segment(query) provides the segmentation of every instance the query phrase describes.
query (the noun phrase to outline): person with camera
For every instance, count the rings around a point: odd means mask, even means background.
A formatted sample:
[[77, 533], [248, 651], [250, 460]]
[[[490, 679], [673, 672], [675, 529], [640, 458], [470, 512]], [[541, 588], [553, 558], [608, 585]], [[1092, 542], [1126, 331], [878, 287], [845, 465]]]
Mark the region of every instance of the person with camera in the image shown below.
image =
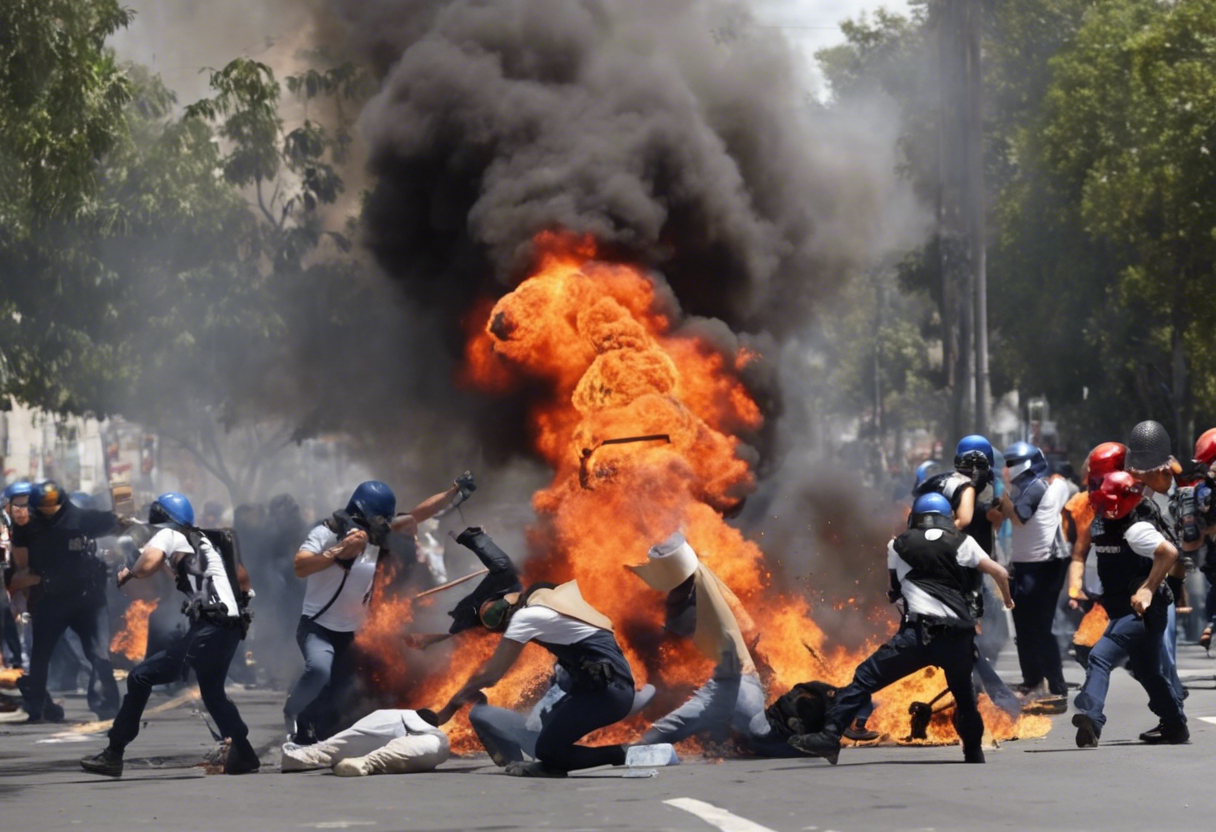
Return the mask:
[[100, 720], [112, 718], [118, 710], [119, 694], [109, 655], [110, 630], [106, 596], [108, 567], [97, 554], [96, 538], [111, 534], [121, 523], [114, 513], [83, 508], [73, 503], [54, 481], [46, 480], [33, 486], [28, 499], [30, 521], [13, 529], [13, 574], [9, 587], [14, 591], [30, 588], [29, 603], [33, 625], [29, 672], [19, 683], [30, 723], [63, 721], [63, 711], [47, 694], [48, 669], [53, 651], [67, 629], [72, 629], [78, 636], [92, 670], [87, 703]]
[[306, 582], [303, 608], [295, 636], [304, 659], [304, 671], [293, 686], [283, 709], [287, 741], [305, 745], [326, 738], [333, 729], [335, 693], [347, 683], [350, 671], [343, 660], [367, 614], [378, 563], [387, 551], [390, 532], [414, 536], [418, 524], [446, 507], [467, 498], [477, 486], [467, 471], [448, 490], [435, 494], [405, 514], [396, 514], [396, 496], [388, 485], [379, 481], [362, 482], [354, 491], [346, 507], [312, 529], [294, 557], [294, 574]]
[[261, 763], [248, 738], [248, 728], [223, 688], [232, 659], [250, 623], [247, 610], [250, 593], [230, 531], [197, 529], [192, 504], [181, 493], [167, 492], [156, 498], [149, 511], [149, 525], [159, 527], [134, 564], [118, 571], [116, 581], [119, 588], [133, 579], [148, 579], [167, 566], [175, 577], [177, 588], [188, 598], [182, 609], [189, 620], [189, 629], [163, 649], [140, 662], [128, 675], [128, 690], [108, 735], [109, 743], [101, 753], [79, 761], [84, 771], [114, 777], [122, 776], [124, 750], [139, 734], [140, 722], [153, 687], [182, 679], [187, 668], [194, 669], [202, 702], [215, 721], [220, 734], [231, 743], [225, 763], [224, 773], [236, 775], [257, 771]]
[[[1181, 695], [1164, 670], [1164, 640], [1171, 594], [1165, 578], [1178, 559], [1178, 550], [1170, 541], [1160, 513], [1146, 494], [1145, 485], [1126, 470], [1107, 473], [1098, 488], [1090, 492], [1096, 515], [1090, 530], [1103, 592], [1102, 601], [1111, 619], [1106, 631], [1090, 652], [1085, 681], [1074, 703], [1078, 712], [1073, 717], [1078, 748], [1097, 747], [1106, 719], [1103, 711], [1111, 670], [1126, 660], [1134, 676], [1149, 695], [1149, 707], [1160, 719], [1159, 728], [1140, 736], [1149, 743], [1181, 744], [1190, 741]], [[1129, 468], [1146, 464], [1134, 431], [1126, 464]]]
[[1192, 465], [1178, 476], [1179, 485], [1176, 503], [1180, 529], [1180, 550], [1198, 564], [1208, 583], [1205, 605], [1205, 627], [1199, 639], [1200, 646], [1209, 651], [1216, 622], [1216, 480], [1212, 477], [1216, 466], [1216, 427], [1204, 432], [1196, 442]]

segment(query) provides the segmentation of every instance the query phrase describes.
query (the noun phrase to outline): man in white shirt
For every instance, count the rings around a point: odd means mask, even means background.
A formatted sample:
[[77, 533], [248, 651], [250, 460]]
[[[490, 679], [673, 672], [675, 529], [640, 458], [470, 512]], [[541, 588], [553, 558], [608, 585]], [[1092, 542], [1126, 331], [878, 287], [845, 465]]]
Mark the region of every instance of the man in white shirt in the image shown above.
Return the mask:
[[1019, 442], [1004, 451], [1010, 488], [1000, 498], [1000, 510], [1012, 523], [1011, 552], [1011, 579], [1016, 607], [1013, 615], [1019, 662], [1023, 678], [1021, 684], [1012, 686], [1024, 693], [1033, 692], [1045, 682], [1052, 696], [1065, 696], [1067, 692], [1059, 646], [1052, 631], [1056, 608], [1067, 577], [1071, 550], [1062, 533], [1062, 511], [1069, 495], [1066, 483], [1062, 479], [1048, 480], [1049, 467], [1041, 449], [1024, 442]]
[[80, 760], [83, 768], [90, 772], [115, 777], [122, 776], [124, 748], [138, 735], [140, 722], [153, 686], [180, 680], [188, 666], [196, 673], [201, 698], [223, 737], [232, 741], [225, 764], [225, 774], [242, 774], [258, 770], [260, 761], [248, 740], [248, 729], [236, 707], [223, 690], [229, 666], [243, 635], [242, 613], [243, 607], [238, 565], [233, 557], [226, 560], [194, 523], [194, 512], [188, 500], [181, 494], [170, 492], [160, 495], [152, 505], [148, 522], [161, 528], [143, 548], [133, 567], [120, 570], [116, 579], [120, 587], [131, 579], [145, 579], [166, 567], [177, 577], [177, 586], [189, 599], [190, 628], [163, 650], [145, 659], [130, 672], [127, 680], [128, 690], [110, 731], [108, 747], [98, 755]]
[[313, 528], [294, 557], [295, 576], [307, 580], [303, 608], [296, 635], [305, 663], [304, 671], [293, 687], [283, 710], [288, 741], [306, 744], [327, 737], [335, 720], [333, 691], [345, 684], [349, 673], [341, 661], [365, 619], [380, 555], [386, 548], [388, 531], [414, 536], [419, 524], [459, 499], [467, 497], [477, 486], [468, 472], [456, 480], [452, 487], [427, 499], [406, 514], [396, 514], [396, 498], [389, 486], [379, 481], [364, 482], [356, 488], [345, 510]]
[[974, 570], [993, 577], [1007, 610], [1014, 608], [1005, 568], [991, 559], [971, 538], [955, 528], [951, 503], [941, 494], [930, 493], [916, 498], [907, 530], [888, 545], [888, 564], [893, 596], [901, 596], [906, 607], [899, 631], [856, 669], [852, 682], [837, 694], [820, 733], [791, 736], [789, 744], [803, 753], [824, 758], [834, 765], [838, 759], [843, 731], [870, 699], [871, 694], [929, 665], [941, 666], [956, 705], [953, 721], [961, 740], [966, 763], [983, 763], [982, 738], [984, 728], [973, 683], [975, 616], [968, 598]]

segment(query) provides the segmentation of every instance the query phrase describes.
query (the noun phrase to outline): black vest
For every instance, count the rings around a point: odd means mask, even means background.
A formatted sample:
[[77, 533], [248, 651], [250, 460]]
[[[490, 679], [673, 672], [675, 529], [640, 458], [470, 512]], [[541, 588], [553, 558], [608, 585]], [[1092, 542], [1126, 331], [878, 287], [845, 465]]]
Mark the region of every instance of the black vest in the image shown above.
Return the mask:
[[913, 528], [899, 535], [894, 542], [894, 551], [912, 568], [903, 580], [910, 581], [942, 603], [959, 617], [959, 624], [974, 626], [975, 617], [970, 598], [978, 570], [958, 565], [957, 552], [966, 540], [966, 535], [952, 528], [933, 527], [942, 534], [933, 541], [926, 536], [929, 529]]
[[555, 644], [536, 639], [538, 643], [552, 653], [571, 678], [571, 690], [578, 691], [602, 689], [609, 681], [617, 681], [621, 684], [633, 687], [633, 679], [630, 667], [612, 633], [606, 630], [599, 630], [594, 634], [574, 644]]
[[[1169, 539], [1170, 533], [1152, 499], [1145, 499], [1124, 518], [1113, 520], [1096, 517], [1091, 526], [1091, 540], [1097, 559], [1097, 570], [1103, 591], [1102, 602], [1112, 620], [1133, 614], [1131, 598], [1151, 572], [1154, 559], [1134, 553], [1124, 536], [1132, 525], [1138, 522], [1149, 522]], [[1164, 581], [1152, 606], [1172, 601], [1172, 594]]]

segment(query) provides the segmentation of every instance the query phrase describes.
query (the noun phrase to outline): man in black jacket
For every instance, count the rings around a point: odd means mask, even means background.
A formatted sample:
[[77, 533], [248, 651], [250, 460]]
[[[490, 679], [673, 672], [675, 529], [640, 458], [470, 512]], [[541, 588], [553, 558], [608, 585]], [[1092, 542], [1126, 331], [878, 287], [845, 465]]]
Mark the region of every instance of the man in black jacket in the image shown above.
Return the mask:
[[110, 632], [106, 599], [107, 567], [97, 553], [96, 538], [112, 533], [120, 524], [116, 514], [75, 506], [57, 484], [49, 480], [36, 484], [30, 496], [30, 522], [13, 530], [14, 575], [10, 586], [14, 589], [32, 588], [31, 601], [33, 632], [29, 673], [20, 683], [30, 723], [63, 721], [63, 710], [52, 702], [46, 691], [48, 667], [54, 647], [69, 627], [78, 635], [92, 669], [88, 703], [99, 719], [111, 719], [117, 712], [120, 698], [109, 655]]

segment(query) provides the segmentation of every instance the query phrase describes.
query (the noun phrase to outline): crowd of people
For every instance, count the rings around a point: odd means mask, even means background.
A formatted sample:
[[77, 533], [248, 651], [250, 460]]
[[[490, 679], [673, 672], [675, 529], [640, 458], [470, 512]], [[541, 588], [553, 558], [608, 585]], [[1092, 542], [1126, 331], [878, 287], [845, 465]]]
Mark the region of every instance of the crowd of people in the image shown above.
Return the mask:
[[[955, 703], [953, 719], [966, 763], [984, 763], [978, 688], [1011, 713], [1032, 702], [1050, 714], [1068, 711], [1068, 688], [1053, 623], [1068, 610], [1102, 604], [1110, 622], [1088, 655], [1085, 680], [1073, 703], [1077, 746], [1099, 745], [1111, 672], [1124, 663], [1145, 690], [1158, 724], [1140, 735], [1145, 743], [1185, 744], [1189, 736], [1176, 660], [1178, 601], [1187, 567], [1200, 563], [1210, 581], [1216, 577], [1216, 506], [1212, 499], [1216, 427], [1201, 436], [1190, 459], [1180, 462], [1162, 425], [1144, 421], [1122, 442], [1103, 442], [1088, 455], [1078, 488], [1052, 469], [1040, 448], [1019, 441], [999, 454], [984, 436], [964, 437], [948, 471], [919, 468], [906, 528], [888, 543], [889, 598], [901, 613], [896, 633], [857, 667], [851, 683], [839, 690], [813, 681], [783, 693], [765, 688], [755, 624], [729, 586], [708, 567], [678, 528], [640, 554], [632, 572], [653, 594], [667, 633], [689, 640], [714, 668], [688, 700], [651, 723], [632, 743], [591, 746], [580, 742], [589, 734], [640, 712], [656, 693], [651, 684], [638, 688], [612, 621], [583, 597], [577, 582], [523, 584], [516, 562], [482, 528], [472, 526], [455, 538], [485, 565], [484, 577], [452, 607], [447, 635], [403, 637], [402, 649], [420, 649], [478, 627], [501, 635], [493, 652], [440, 708], [349, 713], [343, 693], [353, 682], [349, 653], [365, 621], [376, 576], [397, 538], [417, 543], [426, 523], [467, 499], [477, 487], [468, 473], [403, 513], [390, 486], [373, 480], [356, 487], [344, 509], [310, 527], [291, 498], [277, 498], [264, 516], [241, 506], [230, 528], [220, 528], [218, 507], [206, 506], [198, 521], [187, 497], [170, 491], [151, 504], [145, 521], [89, 507], [51, 481], [12, 483], [5, 489], [6, 562], [0, 640], [7, 663], [25, 668], [18, 682], [25, 718], [31, 723], [63, 721], [64, 712], [47, 691], [53, 655], [71, 632], [89, 671], [88, 704], [101, 720], [113, 719], [106, 749], [80, 761], [86, 771], [118, 777], [154, 686], [175, 683], [192, 670], [204, 705], [227, 742], [226, 773], [256, 772], [261, 764], [241, 715], [223, 688], [251, 624], [251, 609], [284, 610], [259, 623], [257, 638], [273, 656], [294, 632], [303, 667], [284, 700], [283, 771], [331, 767], [340, 776], [428, 770], [445, 762], [451, 751], [443, 726], [467, 705], [473, 730], [493, 762], [517, 776], [554, 777], [596, 766], [661, 765], [678, 763], [674, 744], [691, 736], [734, 741], [754, 756], [817, 756], [835, 764], [844, 742], [878, 739], [866, 726], [876, 692], [927, 665], [941, 667]], [[130, 671], [120, 698], [109, 655], [108, 587], [166, 576], [184, 596], [184, 623]], [[483, 692], [500, 681], [532, 641], [555, 657], [550, 687], [527, 714], [490, 705]], [[1007, 687], [991, 667], [1000, 646], [984, 645], [981, 622], [1002, 621], [1011, 610], [1021, 679]], [[98, 554], [97, 539], [116, 534], [141, 541], [115, 576]], [[1216, 621], [1216, 588], [1207, 597], [1206, 643]], [[251, 547], [276, 554], [246, 564], [241, 551]], [[32, 640], [23, 642], [18, 619], [32, 616]]]

